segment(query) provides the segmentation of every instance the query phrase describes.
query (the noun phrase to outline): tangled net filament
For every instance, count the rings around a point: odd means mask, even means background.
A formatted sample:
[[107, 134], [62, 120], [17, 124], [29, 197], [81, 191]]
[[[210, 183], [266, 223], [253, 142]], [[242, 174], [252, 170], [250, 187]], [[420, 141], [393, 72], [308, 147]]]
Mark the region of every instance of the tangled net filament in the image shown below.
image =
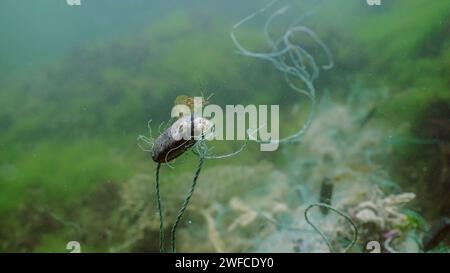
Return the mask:
[[[159, 249], [161, 253], [165, 251], [164, 247], [165, 243], [164, 232], [164, 220], [160, 189], [160, 169], [163, 164], [170, 166], [168, 155], [172, 151], [183, 148], [182, 154], [189, 150], [190, 150], [198, 157], [199, 161], [191, 186], [177, 215], [171, 231], [172, 238], [171, 243], [172, 252], [176, 252], [176, 241], [177, 229], [189, 204], [196, 187], [199, 176], [206, 159], [221, 159], [234, 156], [240, 153], [246, 147], [247, 139], [238, 150], [229, 154], [219, 155], [214, 155], [210, 153], [210, 150], [206, 143], [207, 135], [202, 135], [201, 139], [196, 140], [190, 145], [186, 146], [186, 142], [191, 141], [189, 140], [183, 141], [178, 145], [174, 147], [167, 151], [167, 149], [163, 149], [164, 160], [157, 160], [156, 175], [156, 189], [155, 187], [156, 195], [157, 207], [160, 223], [159, 228], [160, 242]], [[152, 136], [151, 125], [151, 119], [148, 123], [149, 137], [141, 135], [138, 136], [138, 146], [144, 151], [154, 154], [155, 140]], [[162, 137], [170, 140], [169, 141], [175, 141], [166, 135], [165, 132], [162, 133], [160, 128], [160, 135], [158, 139]], [[191, 124], [194, 124], [194, 120], [191, 118]], [[170, 130], [170, 126], [165, 130]]]
[[358, 228], [349, 216], [337, 209], [327, 204], [321, 203], [314, 203], [310, 205], [305, 209], [304, 213], [304, 217], [306, 221], [322, 238], [327, 245], [331, 253], [336, 252], [327, 236], [314, 224], [311, 221], [308, 216], [308, 211], [314, 207], [322, 207], [330, 210], [342, 217], [352, 226], [354, 232], [353, 234], [353, 238], [349, 245], [345, 248], [344, 252], [348, 252], [356, 243], [358, 239]]
[[[299, 24], [310, 14], [306, 14], [295, 20], [279, 38], [275, 39], [269, 34], [269, 29], [275, 18], [284, 14], [290, 8], [289, 4], [271, 14], [267, 20], [263, 29], [265, 40], [271, 48], [272, 52], [258, 52], [252, 51], [244, 47], [238, 40], [234, 32], [245, 23], [251, 20], [262, 13], [275, 4], [276, 0], [263, 8], [251, 14], [234, 25], [230, 34], [232, 40], [241, 55], [269, 61], [274, 65], [276, 69], [282, 72], [287, 83], [293, 90], [305, 96], [309, 99], [311, 106], [307, 121], [298, 131], [290, 136], [276, 140], [271, 140], [272, 143], [291, 142], [298, 141], [300, 137], [304, 134], [309, 127], [313, 119], [315, 112], [316, 98], [314, 82], [319, 76], [320, 69], [327, 70], [332, 68], [334, 64], [331, 52], [328, 48], [312, 30]], [[327, 63], [319, 66], [310, 52], [301, 44], [296, 43], [292, 41], [293, 35], [298, 33], [302, 33], [308, 36], [324, 53], [327, 59]], [[302, 83], [303, 87], [291, 80], [296, 79]], [[257, 142], [263, 142], [259, 140], [253, 140]]]

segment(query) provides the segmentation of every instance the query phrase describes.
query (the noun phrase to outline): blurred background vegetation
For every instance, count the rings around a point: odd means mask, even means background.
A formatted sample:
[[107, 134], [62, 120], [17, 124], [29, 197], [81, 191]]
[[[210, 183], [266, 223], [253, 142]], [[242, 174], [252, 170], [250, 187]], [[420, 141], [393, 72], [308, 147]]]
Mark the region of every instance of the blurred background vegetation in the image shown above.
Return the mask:
[[[141, 237], [126, 233], [133, 221], [119, 228], [123, 210], [131, 209], [127, 198], [154, 202], [153, 192], [148, 188], [148, 196], [127, 196], [127, 187], [152, 187], [155, 166], [148, 154], [136, 146], [136, 135], [147, 134], [147, 121], [153, 119], [153, 133], [157, 134], [157, 125], [168, 120], [173, 102], [178, 95], [214, 94], [210, 101], [215, 104], [281, 104], [282, 136], [291, 133], [304, 121], [303, 108], [307, 107], [306, 100], [290, 90], [283, 77], [271, 64], [237, 54], [229, 35], [232, 26], [242, 18], [263, 6], [265, 1], [206, 1], [202, 0], [182, 1], [84, 1], [80, 7], [70, 7], [63, 1], [43, 1], [7, 0], [1, 2], [0, 15], [0, 251], [46, 251], [65, 252], [66, 242], [77, 239], [82, 242], [83, 251], [157, 251], [157, 237], [155, 204], [147, 211], [149, 224]], [[307, 11], [314, 11], [306, 22], [331, 49], [336, 63], [335, 68], [321, 74], [316, 86], [320, 97], [326, 94], [333, 103], [346, 104], [350, 95], [359, 92], [384, 98], [366, 101], [362, 108], [377, 110], [372, 122], [377, 125], [385, 143], [390, 143], [392, 151], [381, 165], [402, 188], [418, 195], [413, 207], [429, 222], [450, 214], [450, 145], [450, 1], [402, 0], [382, 1], [381, 7], [369, 7], [365, 1], [300, 1], [291, 1], [294, 18]], [[224, 204], [236, 197], [257, 190], [272, 192], [270, 179], [285, 181], [288, 188], [296, 158], [308, 159], [300, 152], [286, 153], [285, 148], [273, 153], [259, 152], [257, 145], [252, 145], [238, 156], [224, 160], [207, 162], [200, 186], [207, 197], [209, 190], [222, 192]], [[173, 170], [163, 169], [163, 192], [169, 215], [176, 210], [189, 183], [195, 161], [188, 159]], [[238, 34], [247, 45], [265, 50], [261, 33], [264, 16], [240, 30]], [[181, 238], [200, 236], [187, 221], [206, 227], [205, 221], [188, 215]], [[211, 251], [224, 249], [219, 246], [192, 246], [180, 247], [186, 251]], [[218, 152], [232, 152], [238, 144], [214, 143]], [[197, 208], [215, 199], [199, 198]], [[131, 237], [137, 241], [123, 246]], [[250, 250], [236, 246], [230, 250]], [[233, 176], [237, 171], [242, 177]]]

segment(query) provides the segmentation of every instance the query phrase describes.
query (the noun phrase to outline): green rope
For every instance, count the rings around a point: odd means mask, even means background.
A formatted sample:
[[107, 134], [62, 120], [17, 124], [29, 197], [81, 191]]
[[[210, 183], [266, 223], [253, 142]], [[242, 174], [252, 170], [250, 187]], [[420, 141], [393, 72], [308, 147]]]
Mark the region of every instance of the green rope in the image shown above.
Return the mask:
[[328, 209], [336, 213], [341, 216], [349, 222], [352, 226], [355, 232], [354, 233], [354, 237], [350, 244], [346, 247], [344, 251], [347, 252], [354, 246], [357, 241], [358, 235], [358, 230], [356, 226], [349, 216], [338, 210], [333, 207], [323, 203], [315, 203], [310, 205], [306, 208], [304, 212], [304, 216], [306, 221], [322, 238], [326, 243], [331, 252], [336, 252], [332, 246], [326, 235], [309, 220], [308, 215], [308, 211], [312, 208], [317, 206], [318, 207], [323, 207]]
[[156, 190], [157, 204], [157, 208], [159, 212], [160, 224], [159, 228], [160, 230], [160, 243], [159, 250], [160, 248], [160, 253], [163, 253], [164, 251], [164, 235], [163, 220], [163, 216], [161, 204], [160, 185], [159, 179], [159, 175], [160, 171], [161, 163], [158, 163], [156, 170]]
[[199, 175], [204, 162], [205, 157], [202, 154], [199, 158], [199, 162], [190, 190], [187, 195], [181, 208], [179, 211], [172, 229], [172, 252], [175, 253], [176, 251], [176, 230], [178, 225], [182, 218], [184, 213], [187, 208], [196, 186]]

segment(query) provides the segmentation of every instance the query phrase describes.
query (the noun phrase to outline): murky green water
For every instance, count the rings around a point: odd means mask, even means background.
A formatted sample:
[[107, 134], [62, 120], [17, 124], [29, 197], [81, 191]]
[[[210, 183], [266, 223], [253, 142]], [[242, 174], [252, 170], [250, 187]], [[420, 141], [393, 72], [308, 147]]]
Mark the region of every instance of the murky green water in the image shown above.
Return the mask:
[[[143, 252], [172, 251], [174, 243], [178, 252], [369, 252], [374, 244], [384, 252], [448, 252], [450, 216], [450, 145], [450, 1], [381, 0], [381, 6], [370, 5], [364, 0], [314, 1], [207, 1], [81, 0], [81, 5], [70, 5], [64, 0], [4, 0], [0, 8], [0, 252], [69, 252], [80, 247], [81, 252]], [[280, 129], [275, 151], [261, 151], [262, 144], [252, 140], [235, 140], [239, 133], [231, 134], [228, 140], [198, 141], [179, 157], [159, 167], [152, 159], [153, 141], [175, 121], [170, 115], [175, 102], [190, 105], [190, 97], [204, 97], [205, 109], [214, 104], [226, 114], [227, 105], [279, 106], [279, 123], [273, 115], [264, 123], [258, 118], [258, 131]], [[251, 116], [235, 122], [246, 130], [251, 123]], [[160, 219], [162, 215], [164, 240], [161, 246]], [[321, 237], [312, 226], [321, 230], [326, 238]], [[158, 208], [158, 194], [161, 198], [161, 215]], [[278, 141], [293, 135], [293, 141]]]

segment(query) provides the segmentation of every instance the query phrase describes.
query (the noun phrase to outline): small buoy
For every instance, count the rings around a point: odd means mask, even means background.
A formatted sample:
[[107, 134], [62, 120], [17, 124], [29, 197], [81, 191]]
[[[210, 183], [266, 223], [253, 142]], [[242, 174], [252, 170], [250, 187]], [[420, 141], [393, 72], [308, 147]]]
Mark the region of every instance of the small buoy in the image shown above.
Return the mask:
[[200, 139], [204, 137], [212, 128], [212, 123], [207, 119], [193, 115], [189, 115], [179, 119], [163, 132], [154, 142], [152, 153], [152, 159], [158, 163], [164, 163], [169, 162], [181, 155], [196, 143]]

